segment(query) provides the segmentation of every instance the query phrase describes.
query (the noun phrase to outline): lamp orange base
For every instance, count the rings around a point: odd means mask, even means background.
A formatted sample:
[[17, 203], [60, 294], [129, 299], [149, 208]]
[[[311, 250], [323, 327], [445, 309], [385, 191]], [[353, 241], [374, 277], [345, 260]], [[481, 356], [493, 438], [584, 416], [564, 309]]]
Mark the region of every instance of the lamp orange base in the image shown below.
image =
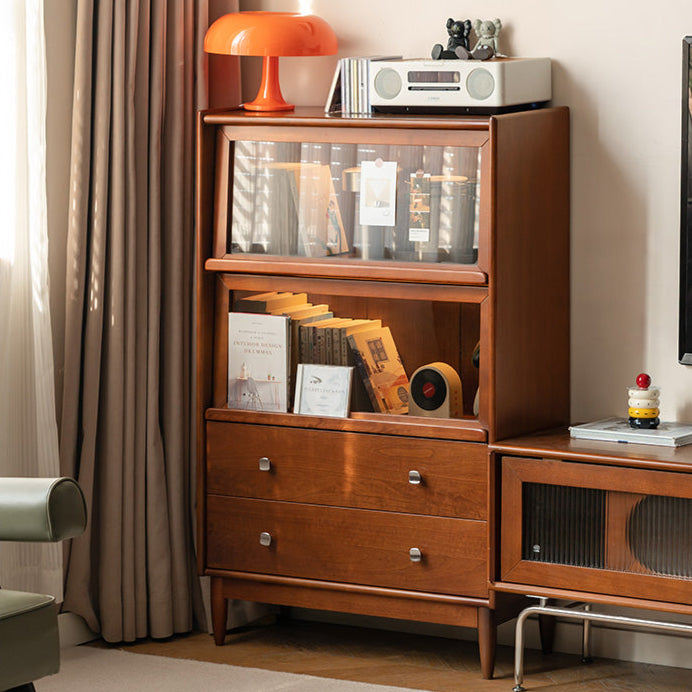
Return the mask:
[[264, 56], [262, 70], [262, 80], [257, 95], [254, 100], [243, 105], [244, 109], [256, 111], [286, 111], [294, 109], [294, 105], [286, 102], [283, 97], [280, 89], [278, 69], [278, 56]]

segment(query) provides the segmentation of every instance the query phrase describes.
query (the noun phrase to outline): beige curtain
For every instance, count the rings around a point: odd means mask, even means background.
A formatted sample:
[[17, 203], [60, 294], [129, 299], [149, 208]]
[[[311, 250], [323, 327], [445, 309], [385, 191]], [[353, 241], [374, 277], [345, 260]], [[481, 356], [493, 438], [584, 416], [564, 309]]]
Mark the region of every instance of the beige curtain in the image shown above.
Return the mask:
[[206, 99], [204, 60], [200, 42], [209, 21], [207, 0], [78, 0], [67, 260], [64, 390], [60, 442], [62, 472], [77, 477], [87, 496], [91, 519], [87, 533], [73, 542], [67, 563], [64, 609], [81, 615], [107, 642], [130, 641], [142, 636], [163, 637], [192, 629], [196, 614], [202, 619], [193, 540], [191, 405], [191, 316], [195, 109]]
[[[59, 469], [48, 279], [48, 230], [46, 184], [46, 58], [42, 0], [4, 0], [0, 5], [0, 61], [4, 66], [0, 76], [0, 92], [4, 96], [0, 118], [0, 206], [4, 215], [0, 227], [0, 476], [57, 476]], [[51, 593], [60, 599], [62, 592], [62, 553], [59, 545], [3, 543], [0, 547], [0, 584], [5, 588]]]

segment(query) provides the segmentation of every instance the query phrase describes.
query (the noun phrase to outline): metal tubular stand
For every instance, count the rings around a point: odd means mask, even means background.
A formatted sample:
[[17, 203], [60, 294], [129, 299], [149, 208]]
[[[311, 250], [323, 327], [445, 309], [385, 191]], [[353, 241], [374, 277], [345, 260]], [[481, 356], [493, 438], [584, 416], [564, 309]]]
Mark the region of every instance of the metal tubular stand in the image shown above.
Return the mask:
[[[582, 659], [585, 663], [591, 660], [590, 649], [590, 625], [592, 621], [613, 624], [624, 625], [628, 627], [654, 629], [688, 635], [692, 635], [692, 625], [673, 622], [667, 622], [600, 613], [591, 611], [591, 604], [579, 602], [571, 604], [566, 607], [558, 607], [547, 605], [548, 599], [540, 597], [540, 605], [527, 607], [518, 615], [515, 633], [515, 664], [513, 692], [524, 692], [523, 681], [524, 633], [524, 625], [527, 618], [533, 614], [554, 616], [563, 618], [583, 621]], [[584, 610], [572, 610], [573, 607], [582, 607]]]

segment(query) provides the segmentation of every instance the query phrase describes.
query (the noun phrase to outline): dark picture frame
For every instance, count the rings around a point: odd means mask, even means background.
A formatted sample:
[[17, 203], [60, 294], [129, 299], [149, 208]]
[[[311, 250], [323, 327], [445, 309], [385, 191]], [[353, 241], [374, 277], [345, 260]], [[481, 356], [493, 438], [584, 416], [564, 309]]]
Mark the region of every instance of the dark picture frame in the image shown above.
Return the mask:
[[680, 294], [679, 317], [679, 363], [692, 365], [692, 136], [692, 36], [685, 36], [682, 41], [681, 138], [681, 174], [680, 219], [681, 226], [680, 241]]

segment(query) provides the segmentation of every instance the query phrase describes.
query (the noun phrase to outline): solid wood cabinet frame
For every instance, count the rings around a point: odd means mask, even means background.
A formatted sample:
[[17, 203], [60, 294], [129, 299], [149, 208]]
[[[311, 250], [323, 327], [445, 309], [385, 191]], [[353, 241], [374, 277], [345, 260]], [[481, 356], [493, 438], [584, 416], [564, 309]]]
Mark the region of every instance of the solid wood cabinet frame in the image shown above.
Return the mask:
[[[196, 240], [198, 481], [198, 563], [200, 573], [211, 576], [213, 627], [217, 644], [224, 642], [228, 598], [470, 627], [478, 629], [482, 675], [492, 677], [496, 624], [516, 615], [524, 599], [490, 590], [490, 579], [496, 560], [496, 518], [488, 511], [495, 474], [488, 462], [488, 442], [568, 422], [569, 408], [569, 114], [563, 107], [492, 116], [374, 116], [362, 119], [326, 116], [316, 109], [298, 109], [290, 114], [254, 114], [242, 111], [200, 113], [198, 131]], [[360, 259], [229, 252], [235, 140], [474, 147], [480, 150], [477, 259], [469, 264]], [[347, 316], [379, 317], [390, 326], [409, 376], [417, 366], [439, 360], [453, 364], [465, 381], [464, 416], [459, 419], [390, 415], [355, 410], [345, 419], [235, 410], [227, 408], [228, 314], [235, 294], [266, 291], [305, 291], [313, 302], [328, 302]], [[256, 469], [259, 458], [272, 459], [270, 474]], [[480, 342], [480, 366], [470, 365], [475, 342]], [[414, 469], [426, 482], [411, 486], [407, 476]], [[478, 416], [471, 412], [476, 385], [480, 391]]]
[[[505, 591], [686, 614], [692, 614], [692, 567], [688, 542], [690, 513], [692, 509], [692, 448], [688, 446], [677, 448], [578, 440], [571, 439], [565, 431], [555, 431], [499, 442], [494, 449], [494, 462], [502, 547], [496, 566], [495, 588]], [[525, 521], [532, 508], [524, 506], [525, 485], [536, 485], [598, 492], [602, 499], [602, 512], [593, 538], [600, 543], [602, 557], [599, 565], [584, 565], [580, 559], [568, 554], [553, 562], [530, 558], [523, 549]], [[554, 523], [566, 519], [571, 509], [546, 503]], [[574, 544], [578, 543], [578, 527], [585, 517], [573, 514]], [[650, 499], [656, 500], [653, 511], [648, 512]]]

